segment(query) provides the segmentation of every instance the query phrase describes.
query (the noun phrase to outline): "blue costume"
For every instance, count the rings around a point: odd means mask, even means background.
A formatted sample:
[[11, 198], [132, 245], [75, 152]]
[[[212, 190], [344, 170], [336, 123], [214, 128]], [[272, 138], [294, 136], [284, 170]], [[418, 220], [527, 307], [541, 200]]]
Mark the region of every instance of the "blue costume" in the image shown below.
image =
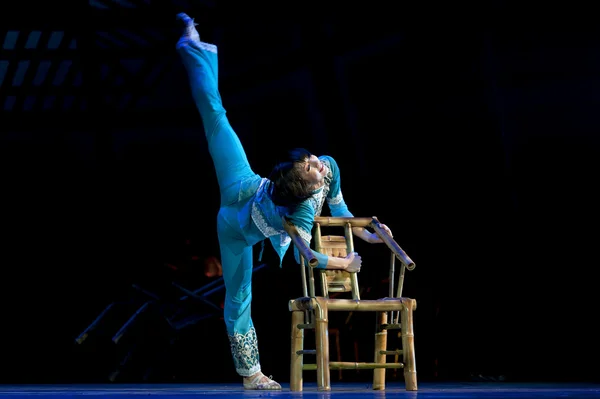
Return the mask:
[[[251, 276], [253, 268], [252, 246], [269, 238], [280, 259], [280, 265], [291, 242], [289, 235], [284, 231], [282, 217], [286, 216], [298, 229], [303, 239], [310, 243], [314, 217], [320, 215], [324, 202], [328, 203], [332, 216], [352, 216], [344, 202], [340, 187], [339, 169], [334, 159], [326, 155], [319, 158], [329, 169], [323, 185], [290, 214], [286, 209], [275, 205], [268, 194], [269, 180], [258, 175], [251, 169], [240, 140], [228, 122], [218, 89], [218, 67], [217, 46], [184, 36], [176, 46], [188, 73], [191, 92], [201, 116], [210, 154], [213, 160], [220, 191], [220, 207], [217, 217], [217, 231], [226, 292], [224, 307], [224, 316], [235, 367], [238, 374], [247, 378], [260, 370], [256, 333], [251, 318]], [[315, 252], [320, 268], [325, 268], [329, 257]]]

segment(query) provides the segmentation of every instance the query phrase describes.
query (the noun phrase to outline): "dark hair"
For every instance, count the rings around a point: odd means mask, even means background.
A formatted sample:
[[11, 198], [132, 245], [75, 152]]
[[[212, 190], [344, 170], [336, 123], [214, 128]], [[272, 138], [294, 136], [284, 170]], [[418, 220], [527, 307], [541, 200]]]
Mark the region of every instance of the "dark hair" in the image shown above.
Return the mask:
[[288, 152], [287, 160], [278, 163], [273, 169], [269, 177], [271, 182], [268, 191], [275, 205], [292, 208], [311, 196], [314, 190], [313, 186], [302, 177], [298, 164], [306, 162], [311, 157], [311, 153], [303, 148], [295, 148]]

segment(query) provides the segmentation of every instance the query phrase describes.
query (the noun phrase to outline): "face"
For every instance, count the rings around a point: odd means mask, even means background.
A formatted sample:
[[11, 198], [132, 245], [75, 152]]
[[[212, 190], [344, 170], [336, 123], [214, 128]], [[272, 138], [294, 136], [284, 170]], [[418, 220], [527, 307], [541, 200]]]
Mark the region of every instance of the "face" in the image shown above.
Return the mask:
[[326, 165], [318, 159], [315, 155], [311, 155], [306, 162], [299, 164], [302, 169], [302, 175], [309, 183], [314, 184], [317, 189], [322, 183], [324, 178], [328, 172], [328, 169]]

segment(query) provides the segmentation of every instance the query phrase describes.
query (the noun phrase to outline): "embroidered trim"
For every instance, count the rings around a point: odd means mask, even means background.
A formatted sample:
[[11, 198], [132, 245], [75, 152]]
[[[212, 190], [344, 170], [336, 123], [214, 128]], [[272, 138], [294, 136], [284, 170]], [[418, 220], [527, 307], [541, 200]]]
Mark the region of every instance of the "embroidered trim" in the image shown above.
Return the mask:
[[341, 190], [340, 190], [338, 194], [335, 197], [327, 199], [328, 204], [332, 205], [336, 205], [341, 203], [343, 200], [343, 196]]
[[308, 244], [309, 242], [310, 244], [312, 237], [311, 233], [298, 226], [298, 232], [301, 238], [305, 240]]
[[252, 205], [251, 216], [253, 221], [257, 227], [265, 237], [269, 237], [280, 233], [282, 232], [278, 230], [269, 225], [260, 208], [255, 201]]
[[233, 335], [228, 335], [229, 338], [231, 351], [236, 371], [240, 376], [248, 377], [260, 371], [259, 355], [255, 328], [251, 327], [246, 334], [241, 334], [235, 331]]
[[324, 185], [322, 188], [322, 190], [314, 194], [311, 198], [313, 202], [312, 204], [315, 212], [315, 216], [320, 216], [321, 214], [323, 205], [328, 194], [330, 190], [330, 186], [333, 179], [333, 174], [331, 170], [331, 163], [326, 158], [321, 161], [328, 167], [328, 172], [324, 179]]
[[251, 217], [253, 221], [257, 227], [265, 237], [269, 237], [274, 235], [283, 233], [285, 231], [276, 229], [270, 225], [261, 208], [259, 207], [258, 202], [264, 193], [265, 185], [268, 179], [263, 178], [257, 191], [256, 195], [255, 200], [252, 204], [251, 213]]
[[325, 185], [329, 188], [330, 185], [332, 180], [333, 180], [333, 174], [331, 168], [331, 164], [329, 160], [330, 159], [323, 159], [323, 163], [325, 163], [328, 169], [328, 172], [324, 179], [325, 183]]
[[320, 216], [325, 197], [324, 192], [325, 194], [325, 187], [329, 187], [327, 186], [323, 186], [323, 190], [321, 190], [313, 195], [311, 198], [314, 211], [316, 216]]
[[289, 245], [291, 241], [291, 237], [286, 233], [282, 233], [280, 236], [280, 246], [283, 247]]

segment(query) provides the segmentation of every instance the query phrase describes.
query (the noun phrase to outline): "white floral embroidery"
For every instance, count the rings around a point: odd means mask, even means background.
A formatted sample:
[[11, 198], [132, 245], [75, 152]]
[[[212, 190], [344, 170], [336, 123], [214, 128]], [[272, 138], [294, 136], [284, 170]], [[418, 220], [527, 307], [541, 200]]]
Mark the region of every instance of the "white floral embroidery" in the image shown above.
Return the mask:
[[291, 237], [286, 233], [282, 233], [280, 236], [280, 246], [283, 247], [289, 245], [291, 241]]
[[[330, 190], [330, 186], [333, 179], [333, 174], [331, 170], [331, 165], [328, 159], [323, 159], [323, 163], [327, 166], [328, 172], [324, 179], [324, 185], [322, 189], [311, 197], [313, 208], [315, 212], [315, 216], [320, 216], [322, 211], [323, 205], [328, 194]], [[329, 204], [329, 198], [328, 201]]]
[[269, 237], [275, 235], [284, 233], [284, 231], [275, 228], [268, 223], [268, 219], [266, 218], [258, 204], [265, 193], [266, 182], [269, 180], [264, 177], [261, 182], [257, 191], [255, 200], [252, 204], [251, 213], [251, 217], [253, 221], [257, 227], [265, 237]]
[[255, 201], [252, 205], [251, 215], [252, 219], [257, 227], [265, 237], [269, 237], [277, 234], [281, 234], [281, 231], [276, 229], [269, 225], [261, 210]]
[[311, 199], [312, 201], [312, 205], [316, 216], [320, 216], [322, 209], [322, 207], [324, 202], [323, 200], [325, 196], [324, 193], [325, 189], [325, 185], [323, 188], [324, 189], [312, 195]]
[[325, 185], [324, 189], [325, 195], [326, 198], [328, 193], [329, 192], [331, 183], [333, 179], [333, 173], [331, 169], [331, 164], [329, 160], [324, 158], [323, 162], [327, 165], [328, 171], [328, 172], [324, 179]]
[[228, 335], [232, 354], [236, 371], [242, 376], [248, 377], [260, 371], [259, 354], [258, 349], [256, 331], [252, 326], [247, 333], [243, 334], [236, 332], [232, 335]]
[[312, 236], [310, 232], [308, 232], [300, 227], [297, 228], [298, 232], [301, 238], [305, 240], [308, 243], [312, 242], [311, 241]]
[[328, 204], [332, 205], [336, 205], [341, 203], [343, 200], [343, 196], [341, 191], [340, 189], [339, 194], [332, 198], [328, 199], [327, 200]]

